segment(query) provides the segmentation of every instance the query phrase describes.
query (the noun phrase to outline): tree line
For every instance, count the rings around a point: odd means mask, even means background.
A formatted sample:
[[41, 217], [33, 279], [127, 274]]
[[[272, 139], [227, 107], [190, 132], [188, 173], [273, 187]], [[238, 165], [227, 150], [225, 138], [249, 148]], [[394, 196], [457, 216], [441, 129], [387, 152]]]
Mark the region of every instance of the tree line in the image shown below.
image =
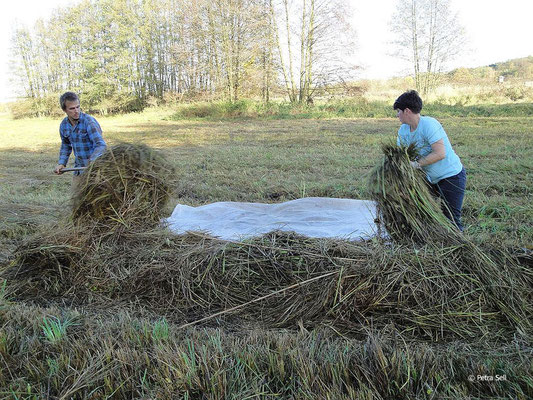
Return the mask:
[[353, 38], [349, 20], [349, 0], [85, 0], [72, 7], [58, 10], [47, 20], [39, 20], [32, 29], [21, 27], [14, 30], [12, 44], [12, 71], [15, 82], [25, 98], [40, 99], [53, 96], [66, 90], [74, 90], [83, 94], [84, 102], [102, 111], [138, 110], [150, 99], [162, 99], [166, 96], [204, 96], [234, 101], [243, 97], [258, 96], [268, 102], [274, 91], [282, 91], [293, 102], [311, 101], [315, 89], [325, 85], [348, 80], [354, 71], [345, 53]]
[[[352, 89], [349, 83], [355, 76], [356, 68], [353, 63], [355, 30], [350, 21], [350, 0], [83, 0], [75, 6], [58, 10], [47, 20], [39, 20], [33, 28], [19, 27], [14, 30], [12, 41], [12, 78], [22, 97], [46, 102], [67, 89], [82, 93], [85, 107], [102, 112], [129, 111], [141, 109], [151, 101], [188, 98], [221, 99], [232, 102], [245, 98], [260, 98], [267, 103], [273, 95], [286, 97], [293, 103], [311, 103], [317, 93], [340, 88]], [[416, 90], [425, 95], [435, 87], [438, 77], [448, 61], [459, 55], [464, 45], [464, 31], [450, 8], [450, 0], [397, 0], [391, 26], [397, 57], [410, 62]]]

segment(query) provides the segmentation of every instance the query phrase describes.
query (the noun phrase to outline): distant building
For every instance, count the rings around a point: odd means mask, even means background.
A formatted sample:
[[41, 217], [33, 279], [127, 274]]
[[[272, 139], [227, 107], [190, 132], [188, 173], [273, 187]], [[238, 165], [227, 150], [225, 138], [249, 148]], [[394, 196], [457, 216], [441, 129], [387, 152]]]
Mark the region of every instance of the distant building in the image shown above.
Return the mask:
[[505, 79], [506, 78], [502, 75], [501, 74], [498, 78], [498, 82], [501, 83], [503, 83]]

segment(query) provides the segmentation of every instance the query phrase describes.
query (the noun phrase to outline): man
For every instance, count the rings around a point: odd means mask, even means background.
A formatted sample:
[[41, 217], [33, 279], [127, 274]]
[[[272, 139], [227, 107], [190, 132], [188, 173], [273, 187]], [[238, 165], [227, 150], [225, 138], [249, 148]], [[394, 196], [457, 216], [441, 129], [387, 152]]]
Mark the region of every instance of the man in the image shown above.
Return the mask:
[[396, 101], [393, 106], [402, 125], [399, 129], [397, 144], [407, 146], [414, 143], [419, 151], [419, 158], [411, 163], [414, 168], [420, 168], [425, 172], [434, 192], [443, 199], [446, 206], [443, 210], [446, 216], [453, 221], [459, 230], [463, 232], [463, 226], [461, 220], [462, 207], [466, 183], [466, 175], [465, 170], [459, 158], [453, 149], [446, 133], [440, 123], [434, 118], [420, 115], [422, 107], [422, 100], [415, 90], [404, 92]]
[[[106, 144], [102, 136], [102, 131], [100, 126], [96, 119], [91, 116], [81, 112], [79, 98], [77, 94], [72, 92], [66, 92], [60, 98], [60, 105], [66, 116], [61, 123], [59, 130], [61, 141], [61, 145], [58, 164], [54, 171], [57, 174], [63, 174], [62, 169], [66, 166], [72, 150], [75, 156], [75, 167], [83, 167], [87, 166], [89, 162], [100, 156], [106, 148]], [[74, 185], [79, 179], [80, 171], [74, 171]]]

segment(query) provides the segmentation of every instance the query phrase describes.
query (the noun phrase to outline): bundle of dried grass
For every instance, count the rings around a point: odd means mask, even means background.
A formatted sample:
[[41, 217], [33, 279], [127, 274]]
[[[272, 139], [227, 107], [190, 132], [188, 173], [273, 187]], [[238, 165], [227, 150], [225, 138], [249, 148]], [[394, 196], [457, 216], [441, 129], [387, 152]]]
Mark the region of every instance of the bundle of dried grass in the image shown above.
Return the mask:
[[[468, 276], [475, 276], [481, 296], [479, 300], [483, 302], [488, 298], [505, 314], [509, 321], [522, 327], [522, 331], [531, 331], [532, 325], [530, 321], [532, 316], [530, 289], [532, 282], [532, 271], [524, 268], [513, 260], [506, 251], [492, 251], [492, 255], [480, 248], [460, 233], [453, 223], [442, 212], [443, 204], [431, 194], [425, 175], [422, 171], [413, 169], [409, 162], [418, 156], [414, 144], [408, 147], [384, 144], [382, 148], [384, 155], [370, 175], [369, 185], [372, 198], [377, 202], [378, 219], [393, 240], [400, 243], [423, 245], [432, 251], [441, 253], [437, 260], [442, 263], [442, 270], [447, 276], [464, 273]], [[422, 276], [426, 275], [423, 267], [421, 269]], [[446, 249], [455, 249], [451, 253]]]
[[439, 201], [431, 195], [424, 172], [411, 168], [410, 161], [417, 156], [415, 146], [402, 147], [386, 144], [382, 146], [384, 156], [371, 172], [369, 183], [371, 198], [377, 202], [377, 211], [380, 222], [392, 238], [397, 242], [415, 241], [421, 243], [425, 243], [429, 241], [444, 241], [449, 244], [457, 243], [461, 241], [459, 232], [443, 213]]
[[170, 187], [169, 182], [173, 175], [173, 168], [160, 153], [143, 144], [134, 144], [124, 143], [109, 148], [98, 158], [90, 164], [82, 176], [82, 180], [73, 197], [73, 206], [72, 217], [74, 221], [84, 223], [90, 221], [96, 221], [106, 225], [107, 230], [111, 230], [118, 225], [129, 227], [137, 225], [149, 226], [158, 224], [162, 217], [162, 210], [169, 197]]

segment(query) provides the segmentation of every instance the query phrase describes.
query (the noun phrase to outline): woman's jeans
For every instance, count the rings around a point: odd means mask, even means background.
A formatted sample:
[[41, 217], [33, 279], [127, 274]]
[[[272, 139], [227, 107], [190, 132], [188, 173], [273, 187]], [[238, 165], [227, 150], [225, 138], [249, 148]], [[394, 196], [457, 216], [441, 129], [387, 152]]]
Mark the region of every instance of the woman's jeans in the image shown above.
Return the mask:
[[459, 174], [441, 180], [435, 184], [430, 184], [435, 194], [444, 200], [443, 211], [448, 218], [453, 221], [459, 230], [463, 232], [463, 226], [461, 220], [461, 214], [466, 184], [466, 173], [464, 167]]

